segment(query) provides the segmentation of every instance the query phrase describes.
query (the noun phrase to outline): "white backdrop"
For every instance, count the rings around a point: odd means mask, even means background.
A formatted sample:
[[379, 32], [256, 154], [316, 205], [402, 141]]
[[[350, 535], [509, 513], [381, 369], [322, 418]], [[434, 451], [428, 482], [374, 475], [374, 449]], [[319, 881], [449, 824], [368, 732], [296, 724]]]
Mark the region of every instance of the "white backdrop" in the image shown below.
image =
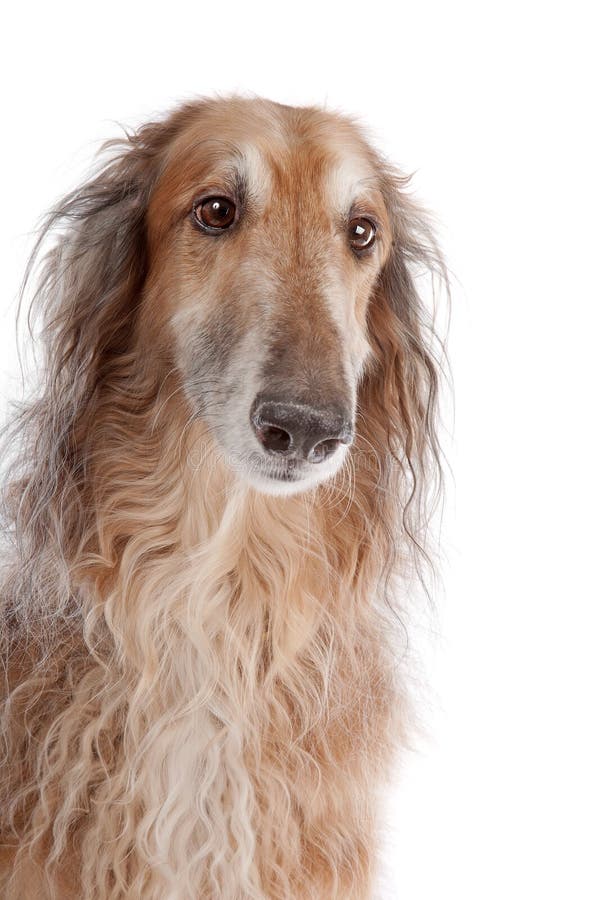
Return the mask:
[[599, 898], [598, 856], [600, 801], [598, 515], [598, 260], [599, 232], [598, 48], [591, 3], [433, 3], [306, 2], [302, 3], [109, 3], [20, 4], [3, 14], [4, 47], [0, 60], [3, 101], [0, 336], [1, 400], [18, 393], [14, 331], [15, 299], [34, 225], [43, 211], [80, 178], [102, 140], [118, 132], [117, 123], [134, 125], [195, 94], [248, 91], [289, 103], [324, 103], [361, 116], [382, 150], [414, 176], [415, 191], [438, 216], [440, 237], [455, 277], [450, 349], [456, 396], [454, 427], [445, 444], [452, 468], [443, 539], [445, 591], [437, 597], [438, 619], [419, 634], [432, 690], [424, 716], [431, 736], [407, 757], [391, 803], [386, 839], [386, 883], [381, 896], [405, 900]]

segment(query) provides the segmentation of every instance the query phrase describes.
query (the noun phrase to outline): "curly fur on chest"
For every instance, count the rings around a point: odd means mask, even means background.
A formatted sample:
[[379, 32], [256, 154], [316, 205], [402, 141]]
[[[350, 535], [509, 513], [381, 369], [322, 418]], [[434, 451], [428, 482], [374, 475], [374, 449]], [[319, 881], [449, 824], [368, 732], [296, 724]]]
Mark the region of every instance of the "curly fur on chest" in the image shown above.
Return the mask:
[[[64, 659], [38, 661], [38, 676], [12, 698], [12, 713], [33, 723], [33, 733], [20, 739], [36, 742], [35, 783], [28, 786], [36, 848], [41, 849], [52, 832], [59, 867], [73, 869], [60, 896], [110, 896], [238, 898], [367, 896], [372, 880], [374, 824], [377, 791], [388, 762], [399, 710], [383, 617], [353, 573], [354, 558], [344, 573], [330, 556], [345, 527], [355, 525], [332, 498], [328, 515], [319, 514], [301, 497], [276, 502], [228, 484], [214, 465], [209, 480], [192, 470], [192, 492], [186, 496], [177, 472], [160, 472], [161, 484], [172, 488], [151, 511], [146, 502], [158, 472], [138, 473], [134, 491], [121, 468], [123, 522], [107, 515], [104, 552], [122, 543], [118, 567], [110, 567], [101, 547], [82, 562], [85, 610], [59, 647]], [[21, 856], [23, 879], [31, 883], [30, 857]], [[219, 510], [208, 530], [207, 507]], [[131, 533], [125, 542], [116, 536], [120, 526]], [[17, 879], [14, 897], [23, 886]]]

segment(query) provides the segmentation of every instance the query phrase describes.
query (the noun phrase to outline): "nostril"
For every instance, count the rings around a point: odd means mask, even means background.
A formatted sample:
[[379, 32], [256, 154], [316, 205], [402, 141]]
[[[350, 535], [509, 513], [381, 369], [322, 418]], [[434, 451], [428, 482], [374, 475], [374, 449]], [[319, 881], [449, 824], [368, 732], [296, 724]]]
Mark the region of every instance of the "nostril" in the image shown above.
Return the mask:
[[338, 439], [331, 438], [322, 441], [316, 444], [310, 451], [308, 455], [308, 461], [312, 463], [320, 463], [335, 453], [342, 442]]
[[269, 425], [257, 428], [257, 434], [261, 442], [266, 449], [272, 452], [283, 453], [290, 449], [291, 441], [291, 436], [285, 429], [275, 426]]
[[258, 441], [266, 452], [289, 460], [292, 467], [304, 463], [319, 464], [331, 457], [338, 451], [341, 445], [349, 445], [353, 438], [353, 428], [350, 418], [344, 414], [344, 410], [334, 406], [321, 408], [298, 402], [264, 399], [258, 397], [250, 409], [250, 424]]

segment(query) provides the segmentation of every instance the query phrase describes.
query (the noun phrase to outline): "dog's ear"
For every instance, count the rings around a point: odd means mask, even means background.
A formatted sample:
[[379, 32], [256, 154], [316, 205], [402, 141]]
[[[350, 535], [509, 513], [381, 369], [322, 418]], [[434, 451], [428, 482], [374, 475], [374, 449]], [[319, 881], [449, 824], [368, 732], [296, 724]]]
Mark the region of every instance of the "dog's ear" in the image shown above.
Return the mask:
[[102, 379], [105, 366], [117, 355], [125, 351], [146, 271], [147, 260], [145, 226], [146, 209], [155, 176], [162, 126], [151, 125], [119, 142], [113, 142], [104, 149], [111, 155], [109, 161], [88, 181], [68, 195], [49, 213], [40, 235], [36, 256], [49, 240], [55, 239], [51, 250], [44, 258], [31, 311], [42, 318], [43, 329], [42, 336], [48, 352], [47, 376], [60, 395], [69, 388], [90, 393]]
[[426, 215], [406, 193], [408, 180], [384, 169], [382, 187], [392, 226], [392, 247], [370, 301], [368, 321], [372, 357], [361, 387], [360, 408], [366, 441], [378, 449], [379, 467], [392, 477], [391, 466], [399, 473], [404, 504], [404, 522], [407, 532], [420, 544], [418, 533], [424, 518], [424, 487], [439, 483], [440, 468], [437, 429], [437, 409], [443, 345], [435, 334], [432, 311], [421, 294], [419, 287], [433, 299], [431, 288], [437, 281], [447, 291], [446, 270]]
[[77, 518], [83, 462], [76, 451], [78, 435], [87, 433], [96, 407], [94, 401], [103, 383], [125, 358], [147, 265], [145, 226], [146, 210], [167, 128], [162, 124], [152, 125], [105, 148], [110, 157], [92, 178], [65, 197], [45, 218], [27, 270], [21, 301], [33, 290], [27, 318], [43, 355], [36, 363], [37, 389], [35, 399], [21, 407], [5, 433], [2, 447], [10, 466], [11, 480], [4, 497], [10, 519], [16, 523], [15, 534], [21, 544], [20, 557], [24, 565], [41, 571], [40, 547], [48, 549], [48, 560], [64, 558], [68, 541], [80, 539], [81, 520]]

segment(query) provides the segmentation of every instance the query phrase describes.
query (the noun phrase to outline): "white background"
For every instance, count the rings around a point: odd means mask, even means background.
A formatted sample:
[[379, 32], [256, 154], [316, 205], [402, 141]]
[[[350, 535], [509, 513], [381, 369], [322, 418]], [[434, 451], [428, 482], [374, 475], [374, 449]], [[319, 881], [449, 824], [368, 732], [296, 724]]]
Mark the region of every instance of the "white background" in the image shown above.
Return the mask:
[[3, 14], [0, 278], [1, 400], [18, 393], [14, 332], [15, 299], [34, 225], [43, 211], [80, 178], [102, 139], [118, 133], [117, 123], [134, 125], [195, 94], [248, 91], [287, 103], [324, 103], [361, 116], [384, 153], [415, 175], [415, 191], [439, 217], [441, 239], [455, 277], [450, 348], [455, 386], [455, 422], [445, 445], [452, 469], [443, 540], [445, 592], [437, 597], [438, 617], [420, 634], [431, 690], [425, 717], [430, 735], [406, 760], [399, 787], [393, 795], [386, 844], [387, 885], [381, 896], [406, 900], [600, 897], [598, 864], [600, 811], [598, 513], [598, 272], [599, 227], [598, 48], [591, 3], [485, 3], [265, 2], [127, 3], [20, 4]]

